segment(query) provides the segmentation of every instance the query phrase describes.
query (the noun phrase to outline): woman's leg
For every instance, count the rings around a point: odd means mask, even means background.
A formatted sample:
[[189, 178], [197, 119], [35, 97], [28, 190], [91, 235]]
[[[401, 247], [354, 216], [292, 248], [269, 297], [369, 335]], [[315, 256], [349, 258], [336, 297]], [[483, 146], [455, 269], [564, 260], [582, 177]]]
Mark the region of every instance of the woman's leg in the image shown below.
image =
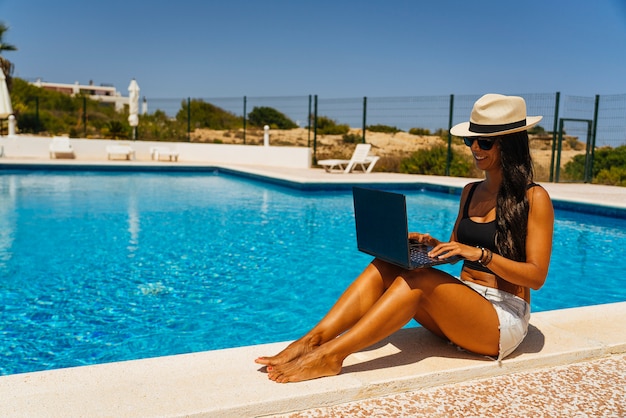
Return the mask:
[[494, 355], [498, 353], [499, 341], [498, 318], [490, 302], [446, 273], [435, 269], [426, 269], [402, 273], [361, 318], [357, 323], [342, 335], [287, 363], [277, 365], [268, 370], [268, 377], [278, 382], [288, 382], [306, 380], [339, 373], [345, 358], [350, 354], [367, 347], [385, 338], [402, 327], [413, 317], [421, 317], [426, 318], [434, 332], [447, 337], [453, 342], [467, 349], [481, 354]]
[[394, 280], [403, 270], [398, 267], [375, 259], [344, 292], [331, 309], [317, 325], [303, 336], [292, 343], [277, 355], [269, 357], [260, 357], [255, 360], [257, 363], [272, 366], [288, 362], [308, 352], [333, 339], [353, 326], [372, 306], [381, 296]]

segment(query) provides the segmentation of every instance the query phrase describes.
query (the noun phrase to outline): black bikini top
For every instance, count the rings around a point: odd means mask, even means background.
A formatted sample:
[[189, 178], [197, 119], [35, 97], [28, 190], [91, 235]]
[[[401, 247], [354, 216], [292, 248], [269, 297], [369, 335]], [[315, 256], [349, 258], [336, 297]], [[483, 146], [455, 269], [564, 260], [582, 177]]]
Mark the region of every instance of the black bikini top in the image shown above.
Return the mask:
[[[496, 225], [495, 220], [483, 223], [474, 221], [469, 217], [469, 206], [476, 187], [480, 183], [473, 183], [470, 189], [463, 209], [462, 217], [457, 228], [456, 235], [458, 241], [463, 244], [487, 248], [497, 254], [495, 241], [496, 231]], [[488, 268], [475, 261], [464, 260], [464, 267], [489, 273], [493, 273]]]
[[[495, 220], [483, 223], [473, 221], [469, 216], [469, 208], [472, 197], [476, 188], [479, 183], [478, 182], [471, 185], [463, 210], [462, 217], [457, 228], [456, 236], [459, 242], [467, 245], [483, 247], [491, 250], [492, 252], [497, 253], [496, 242], [496, 224]], [[464, 260], [464, 267], [493, 274], [488, 268], [475, 261]], [[526, 187], [529, 189], [538, 185], [535, 183], [531, 183]]]

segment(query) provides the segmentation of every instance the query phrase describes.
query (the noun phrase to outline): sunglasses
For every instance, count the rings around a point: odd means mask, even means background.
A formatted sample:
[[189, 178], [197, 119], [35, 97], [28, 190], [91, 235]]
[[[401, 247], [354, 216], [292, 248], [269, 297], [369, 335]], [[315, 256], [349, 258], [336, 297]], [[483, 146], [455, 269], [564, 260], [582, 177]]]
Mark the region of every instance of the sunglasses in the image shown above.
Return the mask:
[[464, 137], [464, 142], [468, 147], [472, 146], [475, 140], [478, 142], [478, 145], [481, 150], [485, 150], [486, 151], [491, 150], [496, 141], [497, 138], [493, 138], [469, 137]]

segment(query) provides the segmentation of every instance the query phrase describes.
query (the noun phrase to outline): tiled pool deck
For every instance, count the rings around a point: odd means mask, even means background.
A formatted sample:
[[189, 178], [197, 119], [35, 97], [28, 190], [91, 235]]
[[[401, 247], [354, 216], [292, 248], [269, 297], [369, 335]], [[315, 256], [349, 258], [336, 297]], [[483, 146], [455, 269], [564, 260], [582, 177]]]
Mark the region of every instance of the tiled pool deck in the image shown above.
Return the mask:
[[[467, 416], [501, 417], [554, 416], [626, 416], [626, 302], [532, 314], [529, 336], [510, 357], [499, 363], [458, 351], [420, 328], [403, 329], [381, 343], [348, 357], [341, 375], [306, 382], [282, 385], [269, 381], [253, 359], [260, 355], [273, 354], [285, 346], [286, 342], [182, 355], [6, 376], [0, 378], [0, 417], [229, 417], [270, 416], [310, 417]], [[469, 179], [379, 173], [363, 174], [329, 174], [317, 169], [306, 170], [253, 167], [225, 167], [243, 176], [261, 176], [279, 183], [288, 182], [298, 188], [345, 187], [352, 184], [421, 185], [445, 190], [461, 188]], [[557, 206], [580, 205], [586, 210], [600, 209], [623, 217], [626, 213], [626, 188], [580, 184], [544, 184]], [[69, 164], [78, 167], [99, 165], [120, 168], [125, 164], [156, 169], [172, 167], [169, 163], [110, 162], [54, 162], [38, 164]], [[178, 168], [205, 169], [201, 164], [179, 164]], [[4, 160], [2, 166], [26, 163]]]

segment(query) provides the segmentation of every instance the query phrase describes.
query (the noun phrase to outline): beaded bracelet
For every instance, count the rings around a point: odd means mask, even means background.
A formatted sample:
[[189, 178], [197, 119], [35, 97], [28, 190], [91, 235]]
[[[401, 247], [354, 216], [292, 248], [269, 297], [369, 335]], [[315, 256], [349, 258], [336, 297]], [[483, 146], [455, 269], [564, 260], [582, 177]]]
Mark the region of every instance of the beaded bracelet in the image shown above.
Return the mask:
[[485, 248], [480, 246], [477, 246], [477, 249], [478, 247], [481, 251], [481, 254], [478, 260], [475, 260], [480, 263], [483, 258], [485, 254]]
[[493, 257], [493, 253], [492, 251], [488, 249], [484, 249], [487, 253], [486, 257], [481, 257], [478, 261], [478, 263], [484, 266], [486, 266], [491, 262]]

